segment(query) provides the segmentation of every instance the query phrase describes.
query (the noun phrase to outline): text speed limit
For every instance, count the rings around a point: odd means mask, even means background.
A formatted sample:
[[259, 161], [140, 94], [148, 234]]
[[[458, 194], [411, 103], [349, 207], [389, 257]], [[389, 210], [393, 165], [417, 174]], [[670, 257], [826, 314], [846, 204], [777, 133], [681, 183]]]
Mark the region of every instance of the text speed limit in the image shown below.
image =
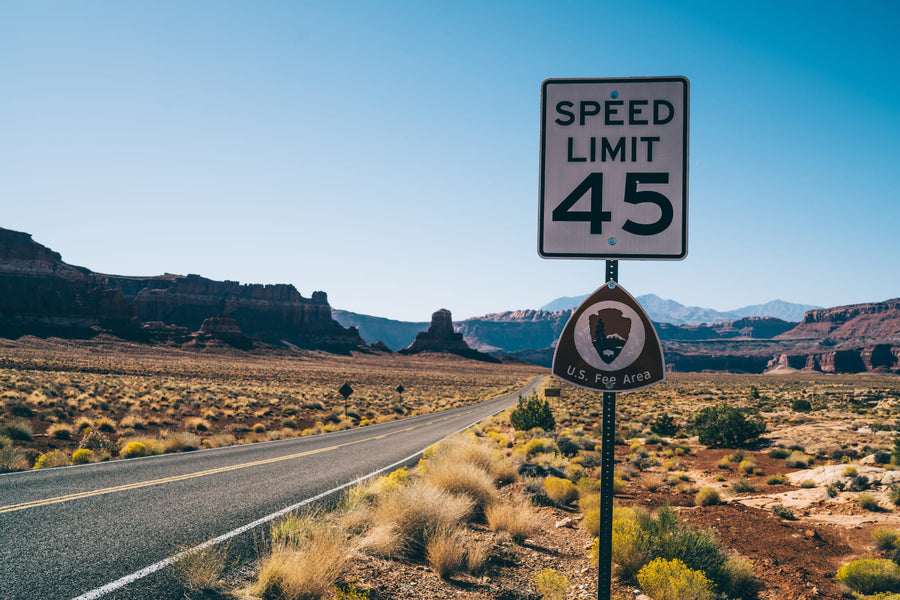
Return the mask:
[[688, 81], [680, 77], [657, 78], [546, 80], [542, 92], [541, 178], [539, 225], [539, 255], [548, 258], [649, 259], [683, 259], [687, 251]]

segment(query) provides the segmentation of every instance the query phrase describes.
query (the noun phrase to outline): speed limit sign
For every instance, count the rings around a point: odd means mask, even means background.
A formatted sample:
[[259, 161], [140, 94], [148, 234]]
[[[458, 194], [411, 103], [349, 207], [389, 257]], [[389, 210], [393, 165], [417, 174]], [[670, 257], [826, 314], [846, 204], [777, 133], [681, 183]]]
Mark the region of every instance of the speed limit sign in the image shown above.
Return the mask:
[[547, 79], [542, 85], [539, 238], [539, 255], [545, 258], [629, 259], [684, 259], [687, 253], [687, 225], [689, 82], [685, 77], [640, 77], [636, 78], [571, 79]]

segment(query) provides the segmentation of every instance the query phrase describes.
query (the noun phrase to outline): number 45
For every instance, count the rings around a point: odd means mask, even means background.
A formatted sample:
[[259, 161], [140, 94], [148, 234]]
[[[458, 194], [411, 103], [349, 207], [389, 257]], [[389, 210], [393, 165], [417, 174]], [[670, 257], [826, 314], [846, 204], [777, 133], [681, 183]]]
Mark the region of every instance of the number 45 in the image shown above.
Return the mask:
[[[552, 221], [590, 222], [590, 234], [601, 234], [603, 222], [611, 222], [611, 212], [602, 210], [602, 191], [603, 173], [591, 173], [552, 211]], [[668, 228], [673, 221], [673, 207], [668, 198], [659, 192], [648, 190], [637, 191], [637, 184], [668, 184], [669, 173], [626, 173], [624, 202], [631, 204], [653, 203], [660, 208], [660, 216], [657, 221], [647, 224], [626, 220], [622, 228], [625, 232], [645, 236], [656, 235]], [[589, 211], [570, 210], [589, 190], [591, 193]]]

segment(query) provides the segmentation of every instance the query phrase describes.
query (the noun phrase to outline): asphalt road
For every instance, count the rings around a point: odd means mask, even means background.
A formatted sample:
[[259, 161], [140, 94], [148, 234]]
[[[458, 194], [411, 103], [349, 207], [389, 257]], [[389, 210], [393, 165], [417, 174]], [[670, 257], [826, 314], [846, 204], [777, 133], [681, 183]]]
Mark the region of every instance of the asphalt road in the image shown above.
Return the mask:
[[[248, 554], [265, 529], [264, 522], [248, 529], [248, 525], [389, 466], [416, 462], [419, 454], [430, 445], [513, 404], [520, 393], [527, 396], [542, 378], [536, 378], [520, 391], [476, 405], [329, 434], [209, 450], [54, 469], [0, 475], [0, 599], [6, 600], [173, 599], [185, 597], [169, 566], [159, 565], [177, 551], [231, 533], [228, 543], [232, 555]], [[341, 493], [327, 494], [321, 501], [335, 500]], [[135, 574], [150, 567], [153, 572], [138, 578]]]

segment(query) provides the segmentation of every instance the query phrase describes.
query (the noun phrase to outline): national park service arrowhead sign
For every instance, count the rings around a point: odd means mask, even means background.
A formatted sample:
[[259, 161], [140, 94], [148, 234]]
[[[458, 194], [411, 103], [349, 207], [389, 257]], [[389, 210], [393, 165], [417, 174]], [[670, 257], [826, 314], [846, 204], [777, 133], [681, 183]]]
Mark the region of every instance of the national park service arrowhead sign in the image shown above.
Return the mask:
[[620, 392], [638, 389], [663, 381], [665, 373], [665, 364], [660, 342], [651, 321], [637, 301], [615, 282], [610, 281], [590, 295], [572, 314], [561, 335], [554, 355], [552, 372], [557, 377], [582, 388], [611, 392]]

